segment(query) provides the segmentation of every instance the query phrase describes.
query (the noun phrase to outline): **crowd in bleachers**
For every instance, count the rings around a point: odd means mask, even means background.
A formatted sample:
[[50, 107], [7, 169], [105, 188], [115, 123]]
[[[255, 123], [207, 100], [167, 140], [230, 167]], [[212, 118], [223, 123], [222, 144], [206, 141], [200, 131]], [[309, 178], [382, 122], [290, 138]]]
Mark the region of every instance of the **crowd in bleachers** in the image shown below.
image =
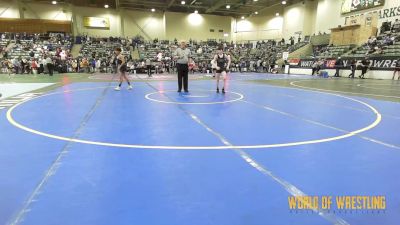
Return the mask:
[[[369, 56], [390, 56], [394, 57], [400, 56], [400, 21], [395, 20], [392, 25], [386, 28], [382, 27], [380, 35], [369, 37], [367, 41], [363, 44], [359, 46], [351, 45], [343, 45], [339, 46], [327, 45], [317, 45], [313, 46], [313, 52], [311, 56], [305, 58], [314, 58], [318, 59], [325, 58], [337, 58], [341, 56], [346, 57], [350, 57], [359, 58]], [[382, 25], [387, 27], [387, 24]]]
[[0, 41], [0, 55], [4, 56], [2, 55], [7, 52], [8, 51], [6, 51], [9, 44], [9, 40], [1, 38]]
[[[366, 42], [358, 47], [354, 45], [343, 45], [339, 46], [327, 45], [317, 45], [313, 46], [313, 51], [312, 56], [306, 57], [304, 58], [313, 58], [312, 71], [312, 75], [319, 74], [320, 70], [325, 67], [326, 60], [333, 59], [335, 60], [334, 68], [336, 69], [335, 77], [339, 76], [339, 70], [343, 69], [350, 69], [351, 72], [349, 76], [350, 78], [354, 78], [355, 71], [360, 68], [361, 72], [360, 78], [363, 78], [367, 71], [373, 66], [370, 58], [390, 57], [396, 65], [395, 71], [399, 70], [400, 46], [400, 21], [396, 20], [393, 25], [386, 28], [381, 28], [381, 33], [377, 36], [370, 36]], [[342, 57], [349, 59], [347, 67], [345, 68], [343, 62]], [[387, 24], [382, 25], [387, 27]]]
[[[299, 41], [296, 45], [292, 42], [287, 44], [284, 39], [278, 42], [274, 40], [260, 41], [253, 43], [247, 42], [249, 43], [234, 44], [233, 42], [228, 42], [212, 40], [196, 42], [198, 41], [189, 40], [188, 47], [192, 53], [192, 61], [189, 69], [193, 72], [205, 73], [212, 70], [211, 60], [214, 57], [217, 47], [222, 45], [226, 52], [232, 56], [231, 70], [243, 72], [244, 71], [261, 72], [271, 71], [271, 68], [275, 67], [277, 59], [282, 58], [282, 52], [292, 52], [302, 47], [307, 43]], [[176, 48], [178, 44], [176, 39], [174, 42], [153, 40], [155, 41], [144, 43], [138, 46], [140, 60], [135, 65], [140, 68], [145, 66], [145, 62], [148, 58], [152, 61], [152, 65], [155, 71], [164, 71], [174, 69], [174, 63], [172, 59], [172, 53]]]
[[51, 74], [55, 68], [57, 71], [67, 61], [72, 58], [70, 51], [72, 47], [72, 39], [67, 35], [58, 33], [48, 34], [23, 34], [3, 33], [0, 37], [0, 43], [7, 43], [7, 46], [2, 48], [1, 68], [3, 73], [12, 73], [16, 74], [33, 73], [44, 73], [46, 69]]
[[[122, 48], [122, 53], [126, 57], [129, 72], [145, 73], [149, 62], [154, 73], [175, 72], [175, 63], [172, 57], [172, 53], [178, 45], [178, 41], [159, 40], [145, 41], [139, 36], [131, 39], [118, 37], [98, 38], [83, 36], [79, 36], [79, 43], [83, 45], [78, 55], [72, 56], [71, 51], [75, 39], [67, 35], [58, 33], [54, 34], [17, 34], [3, 33], [0, 38], [0, 59], [2, 72], [11, 74], [49, 73], [53, 70], [63, 73], [70, 72], [111, 72], [115, 70], [113, 62], [113, 52], [116, 47]], [[279, 41], [270, 40], [237, 44], [220, 40], [211, 39], [206, 41], [199, 41], [189, 40], [188, 46], [192, 53], [192, 59], [190, 63], [190, 71], [204, 73], [212, 71], [211, 61], [218, 47], [222, 45], [227, 53], [232, 56], [231, 71], [250, 71], [259, 72], [272, 71], [276, 64], [277, 59], [282, 58], [282, 53], [295, 51], [307, 43], [299, 41], [295, 45], [293, 36], [286, 44], [284, 39]], [[139, 57], [133, 60], [132, 54], [134, 49], [138, 50]]]
[[[178, 46], [178, 40], [171, 41], [165, 40], [158, 41], [157, 39], [151, 42], [144, 42], [138, 46], [139, 56], [140, 60], [138, 62], [134, 62], [139, 69], [147, 66], [145, 61], [150, 60], [151, 64], [154, 69], [156, 73], [161, 71], [166, 71], [168, 72], [175, 71], [175, 63], [173, 59], [172, 54]], [[217, 42], [216, 40], [200, 41], [189, 40], [188, 47], [191, 51], [192, 58], [190, 62], [189, 68], [191, 72], [199, 72], [204, 73], [208, 70], [211, 70], [211, 61], [217, 49], [218, 45], [223, 45], [227, 50], [231, 48], [231, 43], [221, 42]]]
[[113, 53], [115, 48], [118, 47], [122, 49], [122, 53], [128, 60], [132, 60], [131, 53], [130, 54], [132, 44], [129, 39], [123, 38], [114, 37], [104, 38], [96, 38], [85, 36], [81, 38], [82, 47], [78, 56], [74, 57], [73, 62], [72, 72], [111, 72], [113, 69], [112, 60], [113, 62]]
[[362, 57], [367, 55], [388, 56], [399, 56], [400, 54], [400, 32], [398, 33], [386, 32], [388, 33], [383, 33], [378, 36], [373, 36], [369, 37], [366, 43], [359, 47], [353, 50], [349, 56], [354, 57]]

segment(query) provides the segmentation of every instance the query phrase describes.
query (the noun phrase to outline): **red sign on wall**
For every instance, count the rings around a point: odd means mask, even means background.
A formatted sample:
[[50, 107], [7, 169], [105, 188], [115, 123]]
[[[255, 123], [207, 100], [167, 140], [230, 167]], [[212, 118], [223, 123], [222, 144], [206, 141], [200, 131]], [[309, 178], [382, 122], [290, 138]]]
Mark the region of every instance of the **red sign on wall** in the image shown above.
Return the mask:
[[290, 65], [298, 65], [300, 61], [300, 59], [290, 59], [288, 60]]
[[335, 66], [336, 60], [326, 60], [326, 65], [324, 65], [328, 68], [334, 68]]

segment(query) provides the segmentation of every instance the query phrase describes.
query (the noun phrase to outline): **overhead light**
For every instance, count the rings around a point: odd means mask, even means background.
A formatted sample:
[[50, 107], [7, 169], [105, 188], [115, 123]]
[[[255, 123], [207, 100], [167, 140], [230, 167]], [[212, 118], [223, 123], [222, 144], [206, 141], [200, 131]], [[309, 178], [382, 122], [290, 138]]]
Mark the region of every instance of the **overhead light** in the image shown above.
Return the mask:
[[279, 16], [281, 14], [277, 13], [276, 12], [276, 16]]
[[104, 8], [109, 8], [109, 6], [110, 5], [106, 4], [105, 3]]
[[151, 10], [151, 12], [155, 12], [156, 11], [153, 7]]
[[184, 5], [185, 5], [186, 2], [185, 1], [181, 1], [181, 4]]
[[230, 9], [231, 6], [230, 5], [226, 5], [226, 9]]
[[252, 1], [257, 2], [259, 0], [254, 0]]
[[255, 14], [258, 15], [258, 11], [256, 11]]
[[281, 2], [283, 3], [281, 4], [285, 5], [287, 2], [285, 0]]
[[53, 6], [54, 5], [57, 4], [57, 1], [52, 1]]
[[197, 14], [198, 14], [198, 10], [195, 10], [194, 13]]
[[242, 20], [246, 18], [244, 17], [243, 15], [241, 18]]
[[224, 37], [228, 37], [230, 35], [228, 33], [224, 33]]

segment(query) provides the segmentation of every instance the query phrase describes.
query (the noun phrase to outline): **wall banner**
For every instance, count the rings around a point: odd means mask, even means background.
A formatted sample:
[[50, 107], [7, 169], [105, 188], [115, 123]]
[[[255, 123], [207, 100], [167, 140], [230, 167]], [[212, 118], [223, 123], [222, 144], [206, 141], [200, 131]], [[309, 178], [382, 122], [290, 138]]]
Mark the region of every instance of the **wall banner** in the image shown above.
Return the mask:
[[[389, 57], [378, 57], [374, 58], [370, 57], [369, 59], [371, 62], [371, 70], [393, 70], [395, 67], [396, 61], [400, 59], [399, 58]], [[300, 59], [297, 65], [290, 64], [292, 68], [307, 68], [311, 69], [314, 62], [314, 60], [310, 59]], [[334, 69], [335, 65], [336, 59], [326, 59], [323, 64], [322, 69]], [[346, 68], [350, 68], [350, 64], [353, 59], [355, 59], [359, 64], [363, 58], [342, 58], [344, 66], [342, 67]]]
[[83, 25], [84, 27], [93, 28], [97, 28], [110, 29], [110, 23], [109, 18], [95, 17], [84, 17], [83, 20]]

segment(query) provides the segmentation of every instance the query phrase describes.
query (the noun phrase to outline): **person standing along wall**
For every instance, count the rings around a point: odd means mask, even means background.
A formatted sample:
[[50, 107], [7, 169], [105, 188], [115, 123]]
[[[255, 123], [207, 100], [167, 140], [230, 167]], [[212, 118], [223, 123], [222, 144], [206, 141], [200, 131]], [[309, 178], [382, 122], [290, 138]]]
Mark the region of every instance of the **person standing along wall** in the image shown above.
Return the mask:
[[145, 62], [147, 70], [147, 73], [148, 77], [152, 77], [151, 70], [151, 61], [148, 57]]
[[361, 62], [362, 66], [361, 64], [362, 68], [362, 74], [358, 77], [361, 79], [365, 79], [365, 77], [364, 77], [370, 67], [371, 62], [370, 61], [367, 56], [366, 58], [365, 56], [365, 60], [364, 58]]
[[340, 70], [343, 66], [343, 61], [340, 56], [339, 58], [338, 56], [338, 58], [335, 63], [335, 67], [336, 71], [334, 75], [334, 77], [340, 77]]
[[354, 78], [357, 65], [357, 63], [355, 59], [352, 59], [350, 63], [350, 67], [351, 73], [348, 77], [350, 78]]
[[393, 79], [394, 81], [396, 73], [398, 74], [398, 80], [400, 80], [400, 58], [398, 59], [397, 60], [395, 65], [395, 69], [394, 71], [392, 80]]
[[318, 60], [314, 60], [313, 64], [312, 65], [312, 75], [311, 73], [312, 76], [315, 75], [316, 71], [317, 72], [319, 64], [318, 66]]

